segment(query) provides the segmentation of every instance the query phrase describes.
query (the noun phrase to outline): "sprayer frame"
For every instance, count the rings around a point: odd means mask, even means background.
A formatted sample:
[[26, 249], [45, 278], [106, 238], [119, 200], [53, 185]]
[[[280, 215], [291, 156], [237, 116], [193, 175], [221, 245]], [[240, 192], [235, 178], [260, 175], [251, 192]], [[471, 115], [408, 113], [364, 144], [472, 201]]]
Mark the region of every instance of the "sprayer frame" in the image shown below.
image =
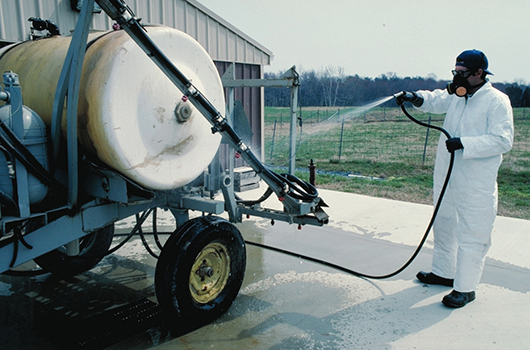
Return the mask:
[[[138, 223], [128, 236], [132, 237], [152, 208], [169, 209], [175, 218], [177, 228], [161, 249], [160, 258], [157, 263], [155, 280], [157, 297], [168, 315], [177, 315], [181, 322], [202, 326], [226, 311], [237, 295], [243, 279], [246, 262], [246, 255], [244, 241], [239, 231], [232, 223], [241, 222], [243, 213], [301, 225], [309, 224], [321, 226], [328, 222], [328, 216], [321, 208], [324, 204], [313, 187], [305, 185], [292, 174], [279, 175], [265, 168], [231, 126], [231, 108], [228, 118], [223, 117], [212, 105], [168, 59], [152, 41], [126, 4], [119, 0], [98, 0], [97, 2], [111, 18], [117, 21], [120, 25], [212, 125], [212, 132], [220, 132], [224, 138], [270, 188], [258, 201], [236, 200], [233, 185], [233, 160], [227, 176], [222, 170], [217, 156], [209, 167], [209, 173], [204, 175], [203, 182], [193, 182], [183, 187], [168, 191], [152, 191], [141, 187], [112, 170], [97, 165], [79, 155], [77, 133], [77, 112], [80, 80], [90, 24], [95, 0], [85, 0], [60, 75], [53, 104], [50, 135], [52, 151], [50, 172], [43, 167], [20, 141], [23, 136], [22, 119], [23, 93], [12, 75], [13, 84], [6, 84], [6, 92], [0, 92], [0, 97], [11, 105], [14, 132], [4, 129], [15, 146], [10, 149], [18, 154], [16, 172], [18, 214], [0, 217], [0, 273], [17, 274], [11, 269], [34, 259], [44, 268], [40, 271], [22, 271], [30, 273], [81, 273], [91, 268], [106, 255], [119, 248], [121, 244], [107, 251], [83, 256], [81, 239], [93, 237], [108, 237], [115, 231], [107, 228], [122, 219], [136, 215]], [[190, 277], [202, 272], [204, 263], [198, 264], [193, 260], [204, 251], [216, 250], [227, 256], [220, 261], [226, 273], [220, 279], [225, 278], [213, 295], [197, 303], [186, 282], [191, 283]], [[31, 207], [28, 198], [27, 172], [32, 172], [50, 185], [53, 198], [40, 209]], [[62, 116], [66, 99], [66, 138], [67, 164], [59, 164]], [[261, 208], [261, 202], [273, 192], [283, 204], [284, 211]], [[227, 211], [230, 222], [220, 218], [205, 217], [190, 219], [189, 210], [218, 215]], [[297, 75], [294, 69], [284, 78], [292, 84], [295, 104], [298, 84]], [[55, 179], [61, 176], [67, 178], [67, 191], [64, 197], [64, 187]], [[177, 274], [184, 280], [177, 283], [183, 287], [179, 293], [173, 288]], [[225, 200], [216, 200], [215, 196], [220, 188]], [[92, 263], [85, 264], [84, 257], [95, 257]], [[291, 173], [294, 173], [294, 147], [291, 151], [293, 162]], [[189, 258], [193, 266], [189, 271]], [[241, 84], [225, 78], [233, 84]], [[137, 218], [141, 211], [143, 219]]]
[[[296, 187], [265, 168], [232, 128], [230, 124], [164, 55], [149, 38], [128, 6], [120, 0], [98, 0], [97, 2], [109, 16], [118, 22], [125, 30], [206, 118], [212, 125], [212, 131], [221, 133], [227, 143], [231, 145], [280, 199], [285, 207], [283, 211], [260, 208], [260, 203], [250, 205], [236, 201], [233, 188], [232, 171], [225, 176], [214, 163], [210, 167], [211, 174], [203, 187], [186, 186], [172, 191], [150, 191], [141, 188], [111, 170], [99, 168], [79, 157], [77, 137], [77, 110], [80, 78], [92, 12], [95, 0], [86, 0], [83, 5], [61, 73], [54, 100], [50, 136], [52, 140], [51, 177], [57, 170], [62, 110], [66, 98], [67, 102], [67, 173], [68, 183], [67, 199], [64, 204], [42, 212], [31, 213], [28, 204], [19, 216], [4, 216], [0, 222], [0, 273], [31, 260], [59, 247], [66, 246], [68, 254], [75, 255], [79, 252], [79, 239], [108, 225], [154, 207], [169, 209], [175, 217], [177, 228], [189, 220], [189, 209], [217, 215], [227, 211], [231, 222], [241, 222], [243, 213], [301, 225], [309, 224], [321, 226], [327, 223], [328, 217], [320, 207], [322, 200], [318, 197], [302, 201], [290, 192]], [[273, 82], [278, 85], [290, 84], [295, 87], [299, 85], [294, 67], [283, 79], [290, 82]], [[30, 221], [33, 228], [40, 227], [30, 232], [12, 235], [6, 234], [16, 227], [26, 227]], [[79, 190], [91, 196], [92, 200], [79, 202]], [[223, 192], [223, 200], [213, 199], [218, 188]], [[22, 100], [10, 102], [23, 104]]]

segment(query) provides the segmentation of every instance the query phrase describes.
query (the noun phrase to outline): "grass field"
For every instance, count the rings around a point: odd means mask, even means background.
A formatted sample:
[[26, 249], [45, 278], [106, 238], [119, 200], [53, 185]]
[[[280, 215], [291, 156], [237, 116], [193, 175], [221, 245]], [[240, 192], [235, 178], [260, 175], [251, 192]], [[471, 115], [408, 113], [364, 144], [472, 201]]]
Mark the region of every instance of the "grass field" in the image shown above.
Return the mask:
[[[432, 173], [439, 132], [431, 129], [427, 134], [427, 128], [412, 123], [404, 116], [399, 108], [375, 108], [363, 113], [356, 113], [357, 108], [306, 108], [302, 110], [303, 124], [297, 126], [296, 153], [297, 175], [306, 181], [309, 177], [307, 168], [312, 158], [317, 166], [317, 187], [419, 203], [430, 204], [432, 200]], [[504, 155], [504, 160], [499, 173], [499, 215], [525, 219], [530, 219], [530, 108], [514, 108], [515, 140], [513, 150]], [[287, 167], [289, 163], [289, 108], [279, 108], [265, 107], [265, 162], [271, 166]], [[422, 121], [441, 126], [443, 116], [424, 114], [410, 109], [414, 116]]]

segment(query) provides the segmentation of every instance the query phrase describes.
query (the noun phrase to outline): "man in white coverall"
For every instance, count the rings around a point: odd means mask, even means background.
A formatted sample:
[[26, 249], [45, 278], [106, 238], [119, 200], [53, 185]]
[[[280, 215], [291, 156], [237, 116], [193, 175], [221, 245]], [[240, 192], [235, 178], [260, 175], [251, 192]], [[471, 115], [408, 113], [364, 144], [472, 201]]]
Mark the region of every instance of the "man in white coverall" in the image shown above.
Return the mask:
[[434, 236], [434, 246], [432, 266], [432, 273], [420, 272], [416, 276], [421, 283], [451, 286], [455, 289], [443, 298], [442, 303], [448, 307], [456, 308], [464, 306], [475, 299], [475, 295], [483, 270], [486, 255], [491, 243], [491, 234], [497, 210], [497, 173], [502, 160], [502, 154], [510, 150], [513, 143], [513, 113], [509, 99], [506, 95], [494, 88], [486, 78], [486, 74], [492, 74], [488, 69], [487, 57], [479, 50], [467, 50], [458, 55], [453, 73], [454, 79], [444, 90], [408, 92], [397, 98], [398, 105], [408, 101], [421, 111], [437, 114], [447, 113], [442, 127], [453, 137], [447, 140], [442, 133], [438, 145], [434, 173], [434, 203], [437, 203], [446, 175], [450, 159], [450, 153], [455, 152], [455, 162], [451, 177], [433, 228]]

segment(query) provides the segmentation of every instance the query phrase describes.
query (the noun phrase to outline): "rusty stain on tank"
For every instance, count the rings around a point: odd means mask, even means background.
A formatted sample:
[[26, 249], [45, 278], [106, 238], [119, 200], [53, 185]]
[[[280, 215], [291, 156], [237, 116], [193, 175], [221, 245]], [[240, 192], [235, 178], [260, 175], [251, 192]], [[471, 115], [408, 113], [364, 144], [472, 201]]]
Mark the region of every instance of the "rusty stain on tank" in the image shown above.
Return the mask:
[[162, 107], [158, 107], [154, 110], [156, 111], [155, 116], [155, 117], [160, 124], [163, 124], [165, 119], [164, 113], [166, 112], [166, 109]]
[[164, 148], [165, 149], [161, 152], [164, 153], [178, 155], [180, 155], [185, 148], [192, 142], [194, 138], [193, 135], [189, 135], [188, 137], [181, 142], [176, 145]]
[[145, 167], [151, 165], [159, 165], [162, 163], [159, 159], [161, 156], [169, 154], [180, 155], [189, 145], [193, 140], [193, 135], [190, 135], [185, 139], [177, 144], [172, 146], [166, 147], [159, 152], [159, 153], [154, 156], [145, 156], [144, 161], [129, 168], [129, 169], [133, 169]]

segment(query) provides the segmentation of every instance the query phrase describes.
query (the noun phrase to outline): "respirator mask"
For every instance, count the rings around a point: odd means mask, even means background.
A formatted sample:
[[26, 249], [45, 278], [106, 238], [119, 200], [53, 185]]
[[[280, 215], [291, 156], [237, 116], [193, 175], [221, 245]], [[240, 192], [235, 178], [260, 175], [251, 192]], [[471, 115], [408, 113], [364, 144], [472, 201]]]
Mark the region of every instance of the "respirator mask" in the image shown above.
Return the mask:
[[463, 97], [467, 95], [468, 91], [471, 87], [467, 79], [467, 78], [473, 74], [470, 70], [462, 71], [453, 70], [452, 72], [454, 77], [452, 82], [447, 84], [447, 90], [449, 94], [455, 94], [460, 97]]

